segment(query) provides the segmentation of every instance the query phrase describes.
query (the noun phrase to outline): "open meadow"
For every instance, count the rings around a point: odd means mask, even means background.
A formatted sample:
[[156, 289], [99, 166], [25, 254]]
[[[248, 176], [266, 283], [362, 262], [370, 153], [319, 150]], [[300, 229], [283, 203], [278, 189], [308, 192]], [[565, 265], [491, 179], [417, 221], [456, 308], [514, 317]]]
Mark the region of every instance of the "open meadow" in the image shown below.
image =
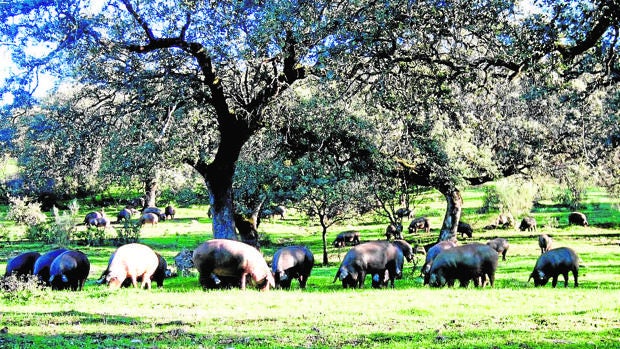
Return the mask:
[[[333, 283], [337, 268], [348, 247], [338, 250], [329, 245], [329, 264], [323, 267], [320, 228], [312, 221], [292, 211], [285, 219], [264, 220], [259, 227], [265, 258], [269, 263], [276, 249], [286, 245], [303, 244], [312, 250], [317, 262], [305, 290], [300, 290], [295, 280], [290, 291], [224, 290], [202, 291], [196, 274], [166, 279], [163, 288], [149, 290], [125, 289], [113, 291], [95, 283], [105, 268], [114, 247], [69, 246], [84, 251], [90, 259], [91, 269], [85, 289], [81, 292], [28, 289], [13, 293], [3, 292], [0, 298], [0, 348], [272, 348], [276, 347], [313, 348], [469, 348], [618, 348], [620, 339], [620, 215], [616, 204], [600, 191], [590, 192], [583, 212], [588, 215], [590, 227], [568, 226], [568, 210], [550, 203], [538, 205], [532, 213], [540, 225], [537, 232], [522, 232], [515, 228], [482, 230], [498, 213], [477, 214], [483, 191], [476, 188], [464, 191], [464, 220], [474, 227], [473, 239], [459, 239], [459, 243], [484, 242], [493, 237], [505, 237], [511, 242], [506, 261], [500, 259], [494, 288], [452, 288], [434, 289], [423, 286], [419, 273], [420, 260], [416, 269], [409, 262], [402, 280], [397, 280], [395, 289], [372, 289], [368, 277], [364, 289], [343, 289], [340, 282]], [[211, 222], [207, 217], [207, 207], [177, 208], [176, 218], [153, 227], [142, 227], [141, 241], [163, 255], [172, 266], [174, 257], [183, 248], [192, 249], [211, 237]], [[582, 259], [578, 288], [573, 288], [572, 276], [566, 289], [561, 278], [556, 289], [547, 286], [537, 289], [528, 278], [540, 253], [536, 238], [542, 232], [554, 237], [555, 247], [572, 247]], [[429, 217], [432, 229], [430, 234], [404, 235], [412, 244], [436, 241], [446, 203], [439, 194], [431, 192], [416, 208], [418, 214]], [[2, 220], [12, 240], [3, 242], [0, 251], [0, 270], [4, 271], [7, 259], [19, 252], [51, 250], [53, 246], [17, 240], [23, 228]], [[359, 229], [363, 241], [383, 239], [387, 222], [380, 217], [366, 216], [348, 225], [331, 227], [328, 238], [330, 244], [339, 231]], [[106, 213], [114, 218], [119, 207], [107, 207]]]

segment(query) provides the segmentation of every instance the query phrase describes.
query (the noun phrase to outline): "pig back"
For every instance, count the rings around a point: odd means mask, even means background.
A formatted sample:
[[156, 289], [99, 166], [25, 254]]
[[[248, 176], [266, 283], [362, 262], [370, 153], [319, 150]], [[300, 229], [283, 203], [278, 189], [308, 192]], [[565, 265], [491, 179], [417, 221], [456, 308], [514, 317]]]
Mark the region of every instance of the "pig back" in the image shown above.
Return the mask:
[[128, 277], [141, 277], [150, 279], [157, 269], [159, 264], [159, 259], [154, 251], [149, 247], [145, 245], [136, 243], [131, 243], [120, 247], [115, 251], [109, 266], [108, 281], [113, 278], [118, 278], [121, 283]]

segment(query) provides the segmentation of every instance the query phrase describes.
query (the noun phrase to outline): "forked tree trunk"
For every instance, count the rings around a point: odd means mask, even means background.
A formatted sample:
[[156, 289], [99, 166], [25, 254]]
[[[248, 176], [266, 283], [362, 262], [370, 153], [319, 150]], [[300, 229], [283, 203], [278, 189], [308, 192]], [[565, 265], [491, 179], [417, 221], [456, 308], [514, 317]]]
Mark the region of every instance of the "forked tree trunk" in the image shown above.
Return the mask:
[[459, 190], [453, 186], [441, 191], [445, 198], [446, 198], [447, 206], [445, 215], [438, 241], [448, 241], [448, 240], [456, 242], [457, 230], [462, 211], [463, 200]]

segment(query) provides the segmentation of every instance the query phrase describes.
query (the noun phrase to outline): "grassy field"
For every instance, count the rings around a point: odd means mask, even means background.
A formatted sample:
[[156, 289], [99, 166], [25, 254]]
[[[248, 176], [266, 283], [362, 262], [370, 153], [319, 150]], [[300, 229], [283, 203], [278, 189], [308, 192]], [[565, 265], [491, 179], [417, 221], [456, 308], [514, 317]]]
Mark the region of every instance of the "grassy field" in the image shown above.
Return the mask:
[[[83, 292], [22, 291], [19, 295], [2, 294], [0, 298], [0, 348], [271, 348], [275, 347], [314, 348], [362, 347], [367, 348], [556, 348], [618, 348], [620, 337], [620, 215], [614, 202], [602, 193], [595, 191], [589, 194], [585, 211], [591, 223], [590, 227], [567, 226], [568, 210], [550, 204], [538, 206], [533, 213], [539, 223], [539, 231], [534, 233], [515, 230], [481, 230], [496, 214], [479, 215], [474, 212], [481, 206], [482, 190], [474, 189], [464, 192], [465, 206], [463, 219], [475, 227], [474, 237], [461, 243], [487, 240], [497, 236], [506, 237], [511, 244], [506, 261], [500, 261], [495, 288], [433, 289], [423, 286], [417, 270], [410, 263], [403, 280], [397, 280], [395, 289], [371, 290], [369, 279], [362, 290], [342, 289], [341, 284], [332, 282], [340, 260], [346, 251], [329, 248], [329, 266], [315, 266], [306, 290], [300, 290], [295, 282], [291, 291], [273, 290], [268, 292], [232, 290], [202, 291], [195, 275], [167, 279], [163, 288], [150, 290], [126, 289], [111, 291], [94, 283], [105, 267], [113, 247], [72, 246], [86, 252], [92, 264], [89, 280]], [[212, 236], [210, 220], [206, 219], [206, 207], [177, 209], [177, 219], [142, 229], [142, 242], [152, 247], [169, 261], [183, 248], [192, 249]], [[537, 235], [543, 232], [552, 235], [557, 246], [572, 247], [582, 259], [579, 288], [537, 288], [527, 279], [540, 252], [537, 243]], [[267, 262], [279, 246], [304, 243], [313, 251], [317, 260], [321, 260], [320, 228], [300, 215], [292, 214], [284, 220], [275, 219], [263, 222], [259, 228], [264, 240], [263, 252]], [[416, 210], [430, 218], [433, 229], [429, 235], [405, 235], [408, 241], [426, 243], [436, 239], [446, 203], [435, 193], [430, 193]], [[364, 240], [382, 239], [386, 222], [376, 217], [366, 217], [350, 225], [335, 227], [330, 233], [329, 242], [340, 230], [359, 229]], [[7, 259], [16, 253], [30, 250], [47, 251], [53, 246], [15, 241], [2, 244], [0, 251], [0, 270], [4, 270]], [[23, 228], [2, 221], [14, 241]], [[109, 216], [115, 215], [117, 208], [107, 208]]]

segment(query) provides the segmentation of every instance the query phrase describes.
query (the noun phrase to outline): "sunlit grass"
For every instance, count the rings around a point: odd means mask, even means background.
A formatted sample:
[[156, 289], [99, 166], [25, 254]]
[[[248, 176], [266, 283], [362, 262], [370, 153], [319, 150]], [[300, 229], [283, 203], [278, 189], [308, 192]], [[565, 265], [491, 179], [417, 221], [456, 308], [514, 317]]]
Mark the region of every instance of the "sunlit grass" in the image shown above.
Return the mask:
[[[44, 347], [55, 348], [240, 348], [306, 347], [345, 348], [460, 348], [471, 347], [494, 348], [565, 348], [616, 347], [620, 332], [620, 231], [617, 227], [620, 217], [604, 196], [590, 195], [586, 210], [591, 222], [591, 227], [567, 226], [566, 209], [545, 207], [532, 213], [540, 222], [552, 216], [559, 217], [557, 226], [539, 226], [538, 232], [522, 232], [516, 229], [483, 230], [484, 225], [498, 213], [479, 215], [474, 213], [481, 201], [479, 189], [464, 192], [467, 219], [475, 228], [474, 237], [463, 242], [483, 242], [497, 236], [506, 237], [511, 243], [506, 262], [500, 260], [494, 288], [432, 289], [423, 286], [418, 271], [408, 264], [402, 280], [397, 280], [395, 289], [371, 290], [369, 280], [363, 290], [344, 290], [338, 282], [333, 282], [336, 269], [347, 249], [337, 250], [330, 245], [339, 231], [358, 229], [364, 240], [382, 239], [386, 224], [376, 218], [364, 219], [331, 229], [328, 238], [328, 266], [315, 265], [306, 290], [300, 290], [295, 281], [291, 291], [273, 290], [268, 292], [232, 290], [201, 291], [196, 275], [166, 279], [164, 288], [149, 290], [124, 289], [112, 291], [95, 283], [115, 247], [73, 246], [86, 252], [92, 265], [89, 279], [83, 293], [39, 291], [20, 303], [0, 296], [0, 321], [8, 333], [0, 335], [0, 348]], [[142, 242], [151, 246], [173, 264], [172, 258], [183, 248], [191, 249], [211, 237], [211, 222], [206, 216], [206, 207], [179, 208], [176, 219], [142, 229]], [[537, 244], [537, 235], [542, 232], [552, 235], [557, 246], [569, 246], [582, 258], [579, 288], [573, 288], [572, 277], [565, 289], [561, 277], [558, 288], [535, 288], [528, 278], [540, 251]], [[259, 228], [264, 242], [262, 251], [268, 261], [279, 246], [294, 244], [308, 245], [320, 263], [322, 250], [320, 227], [299, 215], [291, 214], [284, 221], [277, 218], [263, 221]], [[433, 225], [431, 234], [414, 236], [404, 233], [408, 241], [424, 243], [436, 240], [446, 204], [440, 194], [430, 192], [418, 208], [419, 215], [428, 215]], [[45, 251], [51, 247], [40, 243], [10, 242], [0, 250], [0, 270], [4, 270], [7, 257], [19, 251], [30, 250]], [[106, 213], [114, 215], [114, 207]]]

